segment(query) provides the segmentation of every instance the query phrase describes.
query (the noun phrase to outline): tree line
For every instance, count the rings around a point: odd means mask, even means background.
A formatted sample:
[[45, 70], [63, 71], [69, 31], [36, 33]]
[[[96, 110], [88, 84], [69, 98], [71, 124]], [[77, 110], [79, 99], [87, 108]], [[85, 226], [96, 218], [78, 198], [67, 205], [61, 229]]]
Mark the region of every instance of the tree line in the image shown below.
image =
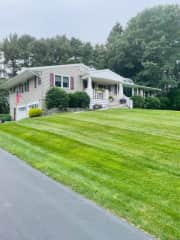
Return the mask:
[[115, 24], [108, 37], [105, 44], [99, 44], [93, 45], [89, 42], [84, 42], [76, 38], [69, 39], [65, 35], [48, 38], [37, 39], [29, 35], [18, 36], [17, 34], [12, 34], [3, 41], [2, 45], [2, 49], [5, 53], [6, 61], [12, 70], [11, 76], [16, 75], [18, 70], [24, 67], [65, 64], [74, 63], [83, 63], [98, 69], [108, 68], [127, 78], [132, 78], [136, 83], [148, 86], [159, 87], [166, 91], [170, 88], [176, 87], [180, 82], [180, 5], [163, 5], [144, 10], [135, 17], [130, 20], [124, 29], [120, 23]]

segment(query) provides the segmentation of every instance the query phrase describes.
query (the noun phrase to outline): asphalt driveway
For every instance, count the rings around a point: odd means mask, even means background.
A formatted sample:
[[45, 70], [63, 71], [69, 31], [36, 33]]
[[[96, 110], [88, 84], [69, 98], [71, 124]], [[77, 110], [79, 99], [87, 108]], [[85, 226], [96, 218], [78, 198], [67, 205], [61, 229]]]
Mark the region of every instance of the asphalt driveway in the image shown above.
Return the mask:
[[5, 240], [147, 240], [152, 239], [146, 234], [109, 213], [67, 188], [28, 166], [24, 162], [0, 149], [0, 239]]

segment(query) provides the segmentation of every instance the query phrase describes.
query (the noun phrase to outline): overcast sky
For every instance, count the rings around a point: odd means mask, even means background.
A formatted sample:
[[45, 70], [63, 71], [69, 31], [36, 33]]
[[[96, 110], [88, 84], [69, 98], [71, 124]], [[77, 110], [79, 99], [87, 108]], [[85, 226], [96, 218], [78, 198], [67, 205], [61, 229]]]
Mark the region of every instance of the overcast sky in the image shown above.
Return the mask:
[[176, 3], [180, 4], [180, 0], [103, 0], [0, 0], [0, 39], [2, 39], [10, 33], [16, 32], [20, 34], [27, 33], [37, 37], [48, 37], [65, 34], [69, 37], [73, 36], [79, 38], [84, 41], [90, 41], [93, 43], [97, 42], [100, 43], [105, 41], [112, 27], [116, 22], [120, 22], [125, 26], [129, 19], [145, 8], [160, 4], [172, 3]]

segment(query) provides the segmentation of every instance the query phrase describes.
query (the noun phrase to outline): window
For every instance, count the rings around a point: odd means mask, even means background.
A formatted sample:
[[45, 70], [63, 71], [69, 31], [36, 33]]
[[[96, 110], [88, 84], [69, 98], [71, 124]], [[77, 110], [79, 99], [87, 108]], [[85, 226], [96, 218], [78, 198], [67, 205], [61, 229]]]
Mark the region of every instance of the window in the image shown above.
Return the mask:
[[62, 77], [59, 75], [55, 75], [55, 86], [57, 87], [61, 87], [62, 85], [61, 86], [61, 81]]
[[40, 77], [38, 77], [38, 85], [41, 85], [42, 82]]
[[34, 109], [39, 107], [40, 106], [36, 103], [34, 104], [32, 104], [28, 106], [30, 109]]
[[37, 77], [35, 77], [34, 80], [34, 88], [37, 88]]
[[70, 86], [70, 78], [67, 76], [65, 76], [55, 75], [55, 86], [58, 87], [65, 88], [69, 88]]
[[63, 88], [69, 88], [69, 77], [63, 76]]
[[22, 107], [18, 108], [18, 110], [22, 112], [26, 111], [26, 107]]
[[27, 92], [29, 92], [29, 80], [27, 80]]

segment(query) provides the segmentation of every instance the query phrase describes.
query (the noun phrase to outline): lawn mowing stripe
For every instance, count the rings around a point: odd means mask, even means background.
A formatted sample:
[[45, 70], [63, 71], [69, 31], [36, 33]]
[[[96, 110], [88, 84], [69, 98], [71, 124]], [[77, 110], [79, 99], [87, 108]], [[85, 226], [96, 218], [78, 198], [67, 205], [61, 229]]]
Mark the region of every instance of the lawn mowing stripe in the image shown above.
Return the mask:
[[[124, 166], [124, 164], [120, 166], [118, 165], [116, 165], [118, 164], [114, 162], [114, 158], [113, 160], [109, 159], [110, 164], [109, 164], [111, 167], [112, 169], [112, 161], [114, 165], [115, 163], [114, 170], [115, 168], [117, 172], [116, 178], [117, 177], [119, 176], [118, 169], [119, 167], [119, 171], [123, 169], [121, 168], [128, 167], [129, 167], [129, 166], [125, 164]], [[108, 168], [103, 170], [109, 173], [111, 172], [112, 174], [112, 170], [110, 171], [109, 172], [108, 166], [105, 167]], [[103, 167], [103, 162], [101, 162], [101, 166], [100, 163], [98, 167], [97, 165], [96, 168]], [[133, 169], [132, 172], [132, 176], [130, 177], [133, 177], [135, 172], [134, 171]], [[130, 173], [131, 168], [132, 169], [130, 165], [129, 173]], [[89, 164], [88, 163], [87, 167], [91, 166]], [[53, 151], [57, 150], [53, 148]], [[51, 135], [51, 140], [52, 138], [52, 133]], [[33, 141], [31, 140], [35, 141], [35, 139], [30, 140]], [[138, 177], [136, 173], [136, 178]], [[150, 189], [151, 192], [153, 189]], [[116, 172], [114, 172], [114, 176], [115, 174]], [[66, 156], [69, 157], [69, 155]], [[157, 194], [156, 191], [155, 194]], [[20, 135], [20, 130], [19, 133]], [[21, 137], [23, 137], [22, 135]], [[27, 138], [26, 139], [27, 141]], [[106, 155], [107, 157], [107, 154]], [[76, 157], [77, 159], [77, 156]], [[85, 165], [85, 162], [84, 163]], [[107, 166], [107, 163], [106, 164]], [[137, 168], [136, 169], [137, 171]], [[141, 175], [140, 176], [141, 178]]]
[[[101, 131], [101, 138], [95, 138], [91, 141], [88, 139], [92, 139], [92, 135], [87, 135], [88, 130], [85, 137], [83, 133], [80, 135], [76, 133], [73, 134], [73, 132], [72, 125], [69, 131], [63, 126], [65, 125], [62, 126], [58, 124], [53, 124], [46, 122], [37, 122], [33, 124], [24, 122], [24, 123], [20, 125], [26, 126], [31, 126], [32, 128], [39, 129], [49, 132], [52, 132], [58, 135], [67, 136], [68, 133], [68, 138], [75, 140], [79, 139], [78, 140], [79, 142], [88, 144], [97, 148], [103, 149], [110, 152], [114, 152], [125, 155], [130, 155], [129, 152], [129, 147], [128, 150], [127, 150], [123, 143], [123, 142], [119, 145], [115, 143], [117, 143], [121, 140], [127, 139], [127, 135], [129, 141], [130, 139], [132, 143], [136, 142], [136, 144], [129, 144], [132, 148], [133, 150], [133, 154], [131, 151], [131, 154], [141, 157], [144, 155], [144, 148], [145, 150], [146, 148], [146, 153], [148, 156], [148, 151], [147, 147], [145, 148], [145, 144], [146, 142], [148, 147], [149, 146], [149, 142], [146, 138], [142, 138], [141, 134], [138, 139], [137, 136], [139, 135], [134, 133], [136, 138], [132, 138], [132, 132], [131, 131], [128, 135], [126, 130], [126, 132], [122, 131], [119, 137], [119, 132], [114, 129], [113, 128], [116, 139], [116, 141], [112, 140], [112, 138], [108, 139], [108, 135], [111, 135], [106, 132], [106, 136], [105, 137], [102, 133], [102, 128]], [[156, 144], [156, 151], [152, 150], [149, 151], [150, 156], [152, 160], [147, 164], [151, 164], [152, 168], [153, 167], [152, 163], [153, 163], [157, 164], [157, 160], [155, 158], [152, 162], [153, 155], [156, 156], [158, 152], [161, 157], [162, 157], [161, 162], [161, 166], [158, 166], [165, 170], [172, 174], [179, 175], [178, 166], [177, 164], [177, 167], [173, 161], [174, 169], [173, 167], [174, 171], [170, 170], [169, 166], [171, 162], [167, 164], [163, 162], [169, 160], [165, 158], [165, 154], [168, 150], [168, 149], [165, 144], [165, 147], [164, 145], [164, 141], [163, 144], [161, 143]], [[177, 144], [174, 144], [174, 148], [173, 151], [167, 153], [169, 158], [173, 157], [176, 152], [179, 154], [180, 157], [180, 155], [179, 151], [177, 152]], [[138, 148], [138, 151], [136, 150], [139, 145], [141, 146], [143, 143], [143, 151], [140, 152], [140, 148]], [[147, 156], [146, 158], [148, 162], [150, 160]], [[160, 143], [162, 139], [160, 137], [159, 141]], [[112, 135], [112, 131], [110, 131], [111, 133]], [[97, 136], [97, 132], [95, 132], [96, 134]], [[168, 142], [167, 145], [168, 147]]]

